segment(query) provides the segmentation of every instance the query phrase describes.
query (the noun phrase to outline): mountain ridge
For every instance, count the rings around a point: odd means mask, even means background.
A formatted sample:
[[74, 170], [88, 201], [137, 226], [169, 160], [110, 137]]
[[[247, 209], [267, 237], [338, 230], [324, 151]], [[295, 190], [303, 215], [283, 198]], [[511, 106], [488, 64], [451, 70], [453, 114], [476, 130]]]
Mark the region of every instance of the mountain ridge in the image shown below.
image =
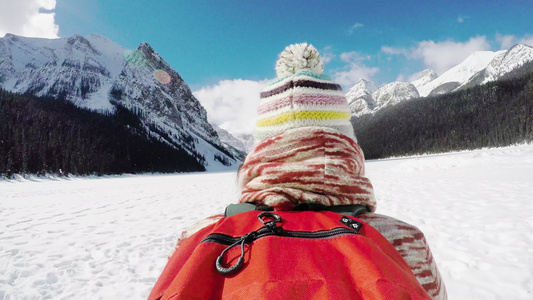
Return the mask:
[[[375, 93], [382, 94], [384, 89], [390, 89], [391, 84], [400, 85], [410, 83], [415, 87], [419, 95], [412, 93], [410, 97], [405, 97], [405, 89], [402, 95], [393, 93], [390, 97], [404, 100], [422, 97], [429, 97], [446, 94], [458, 90], [472, 87], [508, 77], [515, 71], [523, 67], [533, 63], [533, 47], [523, 44], [516, 44], [508, 50], [492, 51], [478, 51], [473, 53], [460, 63], [438, 76], [432, 71], [427, 69], [419, 73], [419, 77], [411, 82], [405, 82], [397, 81], [390, 83], [382, 84]], [[361, 86], [360, 81], [350, 89], [346, 96], [352, 112], [352, 116], [356, 117], [367, 114], [371, 114], [383, 108], [388, 105], [379, 105], [373, 94], [369, 98], [368, 93]]]
[[64, 99], [73, 103], [77, 106], [103, 113], [113, 112], [118, 104], [136, 113], [151, 136], [164, 141], [170, 145], [178, 145], [194, 156], [203, 158], [202, 164], [209, 170], [218, 170], [237, 165], [239, 161], [223, 145], [216, 132], [207, 120], [207, 113], [178, 73], [147, 43], [140, 43], [137, 49], [129, 50], [99, 34], [85, 36], [77, 35], [68, 38], [52, 39], [29, 38], [8, 34], [4, 38], [0, 38], [0, 87], [15, 93], [27, 93], [38, 96]]

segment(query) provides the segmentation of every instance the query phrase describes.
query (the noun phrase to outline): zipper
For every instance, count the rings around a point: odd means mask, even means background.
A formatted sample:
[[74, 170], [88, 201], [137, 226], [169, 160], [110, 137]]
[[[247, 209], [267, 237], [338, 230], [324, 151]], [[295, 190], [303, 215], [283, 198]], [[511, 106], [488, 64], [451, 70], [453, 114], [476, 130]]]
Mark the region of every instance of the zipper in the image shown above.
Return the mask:
[[[257, 230], [240, 237], [233, 237], [225, 234], [217, 233], [208, 235], [201, 243], [206, 242], [214, 242], [229, 246], [217, 257], [215, 264], [216, 270], [221, 274], [226, 275], [234, 273], [240, 270], [244, 263], [245, 245], [253, 242], [258, 239], [269, 236], [276, 236], [296, 238], [315, 239], [326, 239], [349, 234], [359, 234], [362, 223], [344, 216], [338, 221], [348, 227], [337, 227], [332, 229], [312, 232], [306, 231], [295, 231], [285, 230], [277, 223], [282, 224], [282, 218], [277, 214], [270, 212], [264, 212], [258, 215], [258, 219], [262, 222], [264, 226]], [[223, 258], [226, 252], [232, 248], [239, 245], [241, 249], [241, 254], [238, 260], [234, 265], [227, 267], [223, 267]]]
[[[278, 236], [294, 238], [319, 239], [323, 239], [332, 238], [343, 235], [350, 234], [359, 234], [355, 231], [353, 229], [341, 227], [334, 228], [330, 230], [325, 230], [313, 232], [303, 231], [297, 231], [281, 230], [277, 233], [271, 231], [267, 228], [263, 227], [255, 232], [256, 233], [253, 237], [249, 237], [249, 243], [261, 238], [274, 235]], [[242, 237], [234, 237], [224, 234], [217, 233], [213, 233], [206, 237], [202, 242], [213, 242], [225, 245], [231, 245], [236, 243], [242, 240], [244, 236]]]

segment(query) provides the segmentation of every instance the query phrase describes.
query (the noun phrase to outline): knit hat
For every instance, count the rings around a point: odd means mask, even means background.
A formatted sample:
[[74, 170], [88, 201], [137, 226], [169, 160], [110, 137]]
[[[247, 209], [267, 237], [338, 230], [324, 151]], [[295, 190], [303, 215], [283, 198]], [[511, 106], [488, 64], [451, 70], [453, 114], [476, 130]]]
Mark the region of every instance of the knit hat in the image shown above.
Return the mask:
[[251, 202], [272, 207], [276, 210], [289, 210], [299, 203], [306, 202], [320, 203], [327, 206], [355, 204], [366, 205], [371, 211], [375, 211], [376, 205], [372, 184], [364, 175], [364, 155], [356, 140], [350, 120], [350, 113], [346, 99], [339, 86], [323, 75], [323, 64], [317, 51], [313, 46], [304, 43], [289, 46], [281, 53], [276, 65], [277, 77], [262, 93], [258, 111], [257, 127], [254, 132], [255, 142], [254, 147], [247, 156], [238, 174], [241, 191], [239, 202]]
[[343, 92], [340, 86], [329, 79], [323, 72], [323, 63], [318, 52], [312, 45], [305, 43], [289, 45], [279, 56], [275, 67], [277, 76], [260, 95], [260, 103], [258, 109], [257, 126], [254, 132], [255, 143], [257, 143], [267, 138], [294, 128], [315, 126], [332, 128], [349, 137], [356, 140], [350, 120], [350, 110]]

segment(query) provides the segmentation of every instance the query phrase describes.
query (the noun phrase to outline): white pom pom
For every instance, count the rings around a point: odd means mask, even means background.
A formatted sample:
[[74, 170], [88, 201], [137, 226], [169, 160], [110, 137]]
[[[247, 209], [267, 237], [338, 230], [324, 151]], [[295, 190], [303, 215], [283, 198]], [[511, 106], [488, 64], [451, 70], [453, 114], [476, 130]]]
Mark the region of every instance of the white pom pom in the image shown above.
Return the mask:
[[307, 69], [318, 75], [322, 74], [324, 68], [323, 63], [317, 50], [312, 45], [305, 43], [295, 44], [287, 46], [284, 51], [280, 54], [275, 67], [277, 76], [280, 77], [285, 77], [294, 74], [300, 70]]

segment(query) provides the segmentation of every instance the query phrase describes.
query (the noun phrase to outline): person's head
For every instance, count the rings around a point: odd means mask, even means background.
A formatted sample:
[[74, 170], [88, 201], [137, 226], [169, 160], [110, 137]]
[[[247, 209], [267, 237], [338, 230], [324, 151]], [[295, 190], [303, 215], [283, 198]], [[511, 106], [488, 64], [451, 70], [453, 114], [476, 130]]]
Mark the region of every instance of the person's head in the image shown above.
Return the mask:
[[323, 74], [323, 63], [318, 52], [311, 44], [303, 43], [288, 46], [279, 56], [276, 66], [277, 76], [260, 95], [257, 123], [254, 133], [255, 144], [239, 172], [239, 184], [242, 190], [240, 202], [254, 202], [281, 210], [288, 209], [301, 202], [318, 202], [326, 205], [365, 204], [375, 211], [375, 201], [371, 183], [364, 175], [364, 156], [357, 142], [350, 120], [350, 111], [345, 97], [340, 86]]
[[260, 102], [258, 108], [258, 119], [254, 134], [256, 144], [270, 137], [288, 130], [298, 128], [313, 127], [332, 128], [352, 139], [356, 140], [350, 120], [351, 114], [344, 94], [341, 87], [322, 74], [324, 69], [322, 60], [318, 52], [312, 45], [305, 43], [289, 45], [280, 54], [275, 66], [277, 76], [260, 95]]

